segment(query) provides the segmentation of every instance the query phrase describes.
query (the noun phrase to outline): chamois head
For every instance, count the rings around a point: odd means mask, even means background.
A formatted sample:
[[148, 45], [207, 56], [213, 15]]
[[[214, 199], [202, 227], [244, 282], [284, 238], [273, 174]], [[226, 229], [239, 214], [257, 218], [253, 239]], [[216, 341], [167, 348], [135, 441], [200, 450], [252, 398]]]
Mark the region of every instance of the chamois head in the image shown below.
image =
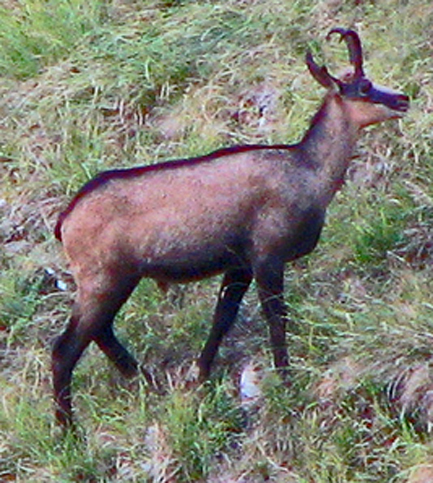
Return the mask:
[[401, 117], [409, 108], [409, 98], [405, 95], [372, 83], [365, 75], [363, 67], [363, 56], [361, 42], [358, 35], [355, 31], [336, 28], [328, 32], [327, 41], [335, 33], [341, 35], [341, 40], [345, 40], [348, 46], [350, 62], [354, 69], [350, 76], [339, 79], [330, 75], [326, 66], [320, 67], [314, 60], [310, 51], [306, 56], [306, 63], [312, 75], [322, 86], [339, 95], [346, 100], [354, 120], [362, 127], [389, 119]]

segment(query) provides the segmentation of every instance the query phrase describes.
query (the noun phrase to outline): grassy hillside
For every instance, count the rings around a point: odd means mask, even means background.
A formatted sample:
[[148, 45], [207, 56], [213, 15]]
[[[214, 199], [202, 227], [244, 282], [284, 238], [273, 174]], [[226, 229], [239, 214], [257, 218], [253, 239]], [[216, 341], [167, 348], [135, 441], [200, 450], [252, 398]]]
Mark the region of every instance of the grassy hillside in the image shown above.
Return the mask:
[[[3, 0], [0, 6], [0, 376], [0, 481], [45, 482], [267, 482], [433, 482], [433, 448], [430, 429], [433, 422], [433, 374], [430, 368], [433, 346], [433, 6], [430, 0], [339, 1], [285, 0], [212, 1], [138, 0]], [[293, 143], [301, 137], [325, 92], [308, 74], [303, 58], [308, 47], [336, 73], [348, 64], [345, 45], [325, 42], [326, 33], [335, 26], [356, 28], [364, 43], [366, 72], [376, 82], [410, 94], [412, 109], [404, 119], [368, 129], [359, 141], [345, 187], [332, 203], [320, 245], [312, 255], [287, 268], [286, 281], [294, 387], [282, 388], [272, 369], [267, 333], [254, 290], [249, 291], [236, 327], [223, 345], [211, 383], [199, 389], [186, 388], [183, 376], [198, 354], [208, 332], [218, 286], [218, 279], [184, 287], [164, 297], [152, 282], [144, 281], [116, 319], [117, 332], [167, 389], [164, 395], [149, 394], [143, 381], [124, 382], [99, 351], [91, 347], [74, 374], [74, 395], [84, 441], [62, 440], [54, 423], [50, 374], [50, 345], [67, 321], [74, 288], [59, 244], [51, 233], [58, 213], [82, 183], [103, 169], [136, 165], [208, 153], [215, 148], [241, 143]], [[257, 369], [262, 380], [260, 397], [252, 407], [240, 404], [239, 377], [248, 363]]]

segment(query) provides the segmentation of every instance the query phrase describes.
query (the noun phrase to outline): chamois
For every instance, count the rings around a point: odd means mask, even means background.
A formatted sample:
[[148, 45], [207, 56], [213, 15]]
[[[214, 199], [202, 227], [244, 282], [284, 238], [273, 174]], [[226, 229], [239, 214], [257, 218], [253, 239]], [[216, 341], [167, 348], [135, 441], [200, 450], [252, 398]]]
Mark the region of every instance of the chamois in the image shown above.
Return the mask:
[[221, 149], [205, 156], [139, 167], [102, 172], [83, 186], [59, 217], [54, 234], [62, 243], [78, 289], [67, 329], [55, 341], [52, 353], [52, 369], [57, 422], [66, 427], [74, 423], [70, 388], [73, 369], [86, 348], [93, 340], [125, 377], [138, 374], [138, 363], [116, 338], [113, 331], [113, 319], [142, 277], [150, 277], [160, 284], [195, 281], [218, 274], [224, 273], [209, 337], [197, 362], [201, 381], [207, 378], [222, 339], [234, 322], [242, 299], [254, 278], [257, 284], [259, 297], [269, 329], [275, 368], [284, 372], [289, 362], [285, 333], [285, 307], [283, 297], [284, 264], [312, 252], [318, 242], [328, 205], [343, 182], [358, 133], [362, 127], [402, 116], [409, 108], [409, 97], [375, 85], [364, 75], [361, 43], [356, 31], [336, 28], [327, 35], [337, 34], [346, 42], [353, 71], [349, 77], [339, 78], [331, 76], [326, 67], [317, 65], [309, 51], [305, 57], [310, 74], [328, 91], [301, 142], [293, 145], [242, 145]]

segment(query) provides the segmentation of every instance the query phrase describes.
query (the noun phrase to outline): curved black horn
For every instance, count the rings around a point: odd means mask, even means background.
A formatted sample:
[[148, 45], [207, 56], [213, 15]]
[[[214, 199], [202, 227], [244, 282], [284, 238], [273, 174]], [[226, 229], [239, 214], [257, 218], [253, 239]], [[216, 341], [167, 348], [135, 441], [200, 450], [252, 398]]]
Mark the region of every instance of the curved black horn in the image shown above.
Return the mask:
[[327, 39], [329, 39], [335, 32], [341, 36], [341, 40], [345, 40], [347, 44], [349, 52], [349, 57], [350, 61], [354, 67], [355, 71], [355, 78], [364, 77], [363, 64], [363, 58], [362, 47], [360, 39], [358, 35], [355, 31], [349, 29], [335, 28], [328, 33]]
[[309, 50], [306, 55], [306, 63], [309, 70], [313, 77], [325, 88], [330, 89], [334, 87], [337, 82], [338, 85], [338, 80], [331, 76], [325, 66], [320, 67], [314, 60], [312, 55]]

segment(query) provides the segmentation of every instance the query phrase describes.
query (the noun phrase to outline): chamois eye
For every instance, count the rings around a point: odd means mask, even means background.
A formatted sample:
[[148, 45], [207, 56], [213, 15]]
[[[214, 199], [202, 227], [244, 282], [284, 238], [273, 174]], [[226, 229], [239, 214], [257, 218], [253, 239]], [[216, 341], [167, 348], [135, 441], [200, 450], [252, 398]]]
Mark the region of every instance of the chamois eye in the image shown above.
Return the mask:
[[369, 80], [365, 79], [364, 79], [360, 81], [359, 87], [359, 91], [361, 95], [367, 95], [370, 90], [372, 86], [372, 84]]

